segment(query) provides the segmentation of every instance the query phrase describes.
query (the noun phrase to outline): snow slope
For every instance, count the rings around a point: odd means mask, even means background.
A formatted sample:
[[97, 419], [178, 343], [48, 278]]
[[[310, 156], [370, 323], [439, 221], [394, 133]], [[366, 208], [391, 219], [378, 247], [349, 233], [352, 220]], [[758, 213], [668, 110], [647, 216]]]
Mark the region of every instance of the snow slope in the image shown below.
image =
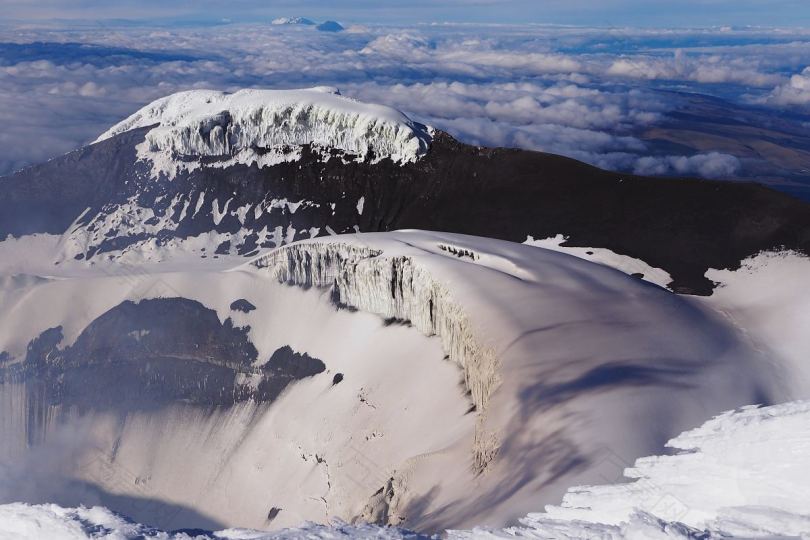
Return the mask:
[[[738, 331], [708, 308], [602, 265], [532, 246], [460, 235], [405, 231], [390, 233], [347, 235], [294, 243], [245, 263], [243, 258], [193, 259], [180, 252], [150, 264], [148, 254], [127, 264], [96, 260], [52, 262], [51, 238], [12, 239], [0, 268], [5, 280], [0, 295], [0, 352], [9, 353], [5, 364], [22, 362], [33, 340], [50, 328], [62, 325], [60, 348], [71, 347], [93, 322], [126, 300], [177, 296], [195, 301], [246, 331], [261, 363], [282, 345], [322, 360], [326, 373], [293, 383], [272, 403], [243, 402], [214, 412], [184, 403], [121, 412], [98, 406], [85, 411], [48, 406], [27, 385], [0, 385], [0, 424], [0, 461], [8, 474], [0, 486], [2, 501], [55, 502], [65, 505], [103, 504], [167, 529], [181, 526], [274, 528], [335, 518], [379, 521], [426, 531], [481, 525], [500, 527], [544, 505], [558, 503], [569, 486], [614, 480], [637, 457], [660, 453], [666, 440], [722, 411], [747, 404], [782, 400], [781, 375]], [[248, 313], [232, 312], [230, 305], [241, 298], [258, 308]]]
[[[513, 516], [524, 500], [542, 501], [541, 493], [560, 493], [576, 478], [595, 478], [616, 473], [616, 461], [651, 452], [669, 435], [702, 422], [719, 402], [753, 403], [782, 391], [770, 385], [776, 375], [762, 358], [716, 324], [717, 320], [688, 302], [655, 287], [639, 283], [628, 296], [621, 291], [635, 281], [618, 272], [552, 252], [464, 236], [404, 232], [318, 239], [281, 249], [257, 262], [277, 270], [280, 280], [305, 286], [334, 280], [333, 294], [342, 303], [389, 318], [406, 319], [426, 335], [439, 335], [447, 355], [465, 370], [465, 381], [480, 414], [473, 451], [474, 464], [489, 473], [478, 484], [494, 493], [506, 486], [528, 497], [499, 508], [492, 498], [457, 508], [459, 519], [483, 519], [484, 509]], [[324, 263], [344, 257], [348, 264], [331, 269]], [[692, 333], [697, 326], [705, 325], [706, 332]], [[490, 463], [481, 456], [499, 456]], [[667, 331], [652, 337], [656, 330], [665, 327]], [[689, 404], [678, 402], [688, 394]], [[359, 250], [346, 252], [347, 244]]]
[[593, 247], [571, 247], [562, 245], [568, 240], [564, 235], [559, 234], [545, 239], [534, 239], [530, 235], [524, 243], [530, 245], [564, 253], [609, 266], [630, 275], [635, 275], [644, 280], [666, 288], [672, 281], [672, 277], [665, 270], [653, 267], [641, 260], [616, 253], [609, 249]]
[[[698, 538], [701, 532], [710, 530], [711, 538], [810, 538], [810, 402], [801, 401], [761, 408], [753, 406], [723, 413], [695, 429], [682, 433], [667, 444], [676, 454], [639, 459], [625, 474], [632, 482], [610, 485], [571, 488], [561, 506], [548, 506], [544, 513], [530, 515], [522, 521], [523, 527], [497, 531], [453, 532], [450, 538], [508, 538], [516, 536], [540, 538]], [[692, 528], [677, 527], [675, 522]]]
[[[810, 533], [810, 402], [805, 401], [761, 408], [751, 407], [723, 413], [695, 429], [683, 433], [668, 443], [676, 454], [639, 459], [624, 474], [632, 480], [628, 483], [572, 488], [566, 495], [562, 506], [548, 506], [545, 512], [532, 514], [522, 519], [520, 526], [498, 529], [450, 530], [447, 535], [452, 540], [527, 538], [565, 540], [675, 539], [808, 538]], [[46, 537], [54, 540], [94, 538], [139, 538], [161, 534], [152, 528], [130, 522], [102, 508], [63, 508], [53, 505], [31, 506], [18, 503], [0, 506], [0, 539], [28, 540]], [[236, 529], [199, 534], [199, 540], [214, 539], [380, 538], [417, 538], [404, 529], [338, 524], [331, 527], [307, 524], [300, 528], [269, 533]], [[180, 533], [159, 537], [178, 539], [190, 538]]]
[[156, 126], [147, 133], [145, 142], [138, 147], [138, 157], [152, 161], [156, 170], [171, 175], [179, 167], [194, 167], [199, 165], [199, 158], [210, 158], [223, 167], [238, 163], [265, 166], [298, 159], [302, 144], [324, 149], [326, 155], [338, 151], [359, 160], [388, 158], [399, 163], [415, 161], [427, 151], [431, 138], [426, 127], [413, 122], [402, 113], [389, 107], [364, 103], [342, 96], [336, 88], [327, 87], [296, 90], [268, 90], [246, 89], [231, 93], [208, 90], [184, 91], [156, 100], [114, 126], [98, 138], [95, 143], [136, 128]]
[[706, 276], [719, 284], [711, 296], [702, 301], [724, 314], [734, 326], [738, 327], [759, 350], [763, 351], [773, 363], [787, 367], [783, 385], [795, 399], [807, 398], [810, 390], [810, 288], [810, 257], [792, 251], [764, 252], [744, 260], [738, 270], [709, 270]]

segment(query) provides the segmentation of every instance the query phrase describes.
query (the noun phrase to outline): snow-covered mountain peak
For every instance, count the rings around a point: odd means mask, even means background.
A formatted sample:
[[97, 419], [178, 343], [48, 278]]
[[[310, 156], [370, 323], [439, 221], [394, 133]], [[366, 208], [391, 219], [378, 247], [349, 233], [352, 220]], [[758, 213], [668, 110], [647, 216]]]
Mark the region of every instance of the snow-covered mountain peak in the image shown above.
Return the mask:
[[155, 125], [146, 135], [145, 142], [139, 148], [139, 156], [153, 162], [157, 170], [170, 174], [179, 167], [198, 167], [200, 157], [221, 166], [239, 163], [263, 166], [298, 159], [303, 145], [329, 150], [337, 150], [358, 160], [371, 159], [375, 161], [387, 158], [400, 164], [415, 161], [427, 151], [431, 138], [427, 127], [410, 120], [406, 115], [390, 107], [365, 103], [343, 96], [334, 87], [317, 87], [309, 89], [283, 90], [246, 89], [231, 93], [209, 90], [191, 90], [170, 95], [150, 103], [100, 136], [95, 142], [99, 142], [124, 132]]
[[280, 17], [275, 19], [270, 23], [273, 25], [307, 25], [311, 26], [316, 24], [315, 22], [307, 18], [298, 16], [299, 17]]

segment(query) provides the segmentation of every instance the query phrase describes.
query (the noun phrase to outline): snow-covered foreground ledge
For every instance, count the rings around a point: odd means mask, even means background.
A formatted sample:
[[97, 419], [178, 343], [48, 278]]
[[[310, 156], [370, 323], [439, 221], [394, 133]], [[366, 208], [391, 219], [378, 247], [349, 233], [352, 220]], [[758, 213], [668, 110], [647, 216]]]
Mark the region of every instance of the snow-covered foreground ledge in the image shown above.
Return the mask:
[[[522, 526], [503, 529], [478, 529], [447, 532], [448, 537], [455, 540], [479, 538], [598, 539], [617, 539], [810, 538], [810, 402], [805, 401], [760, 408], [752, 406], [717, 416], [700, 427], [682, 434], [669, 442], [676, 455], [641, 458], [625, 474], [634, 481], [628, 483], [571, 489], [560, 507], [547, 507], [545, 513], [532, 514], [522, 520]], [[0, 538], [31, 539], [48, 538], [54, 540], [96, 538], [130, 539], [148, 537], [171, 539], [221, 539], [418, 538], [416, 534], [398, 528], [340, 524], [330, 527], [312, 524], [270, 533], [234, 529], [206, 534], [164, 533], [143, 525], [132, 523], [102, 508], [65, 509], [54, 505], [33, 506], [17, 503], [0, 506]]]
[[675, 455], [640, 458], [624, 475], [635, 480], [626, 484], [571, 488], [561, 506], [548, 506], [545, 513], [530, 515], [522, 521], [524, 527], [490, 531], [453, 532], [453, 538], [525, 536], [543, 538], [700, 538], [697, 534], [690, 536], [684, 525], [698, 531], [710, 531], [713, 538], [737, 538], [810, 537], [810, 401], [800, 401], [767, 407], [751, 406], [719, 415], [696, 429], [684, 432], [666, 445], [676, 451]]
[[386, 106], [363, 103], [340, 95], [338, 89], [326, 87], [296, 90], [269, 90], [247, 89], [231, 93], [209, 90], [194, 90], [177, 93], [154, 101], [111, 128], [94, 142], [99, 142], [124, 132], [139, 128], [154, 126], [146, 135], [146, 141], [138, 147], [139, 157], [152, 161], [156, 169], [171, 175], [177, 167], [192, 168], [200, 165], [200, 157], [220, 166], [255, 163], [264, 166], [297, 159], [304, 144], [327, 151], [334, 150], [362, 160], [369, 157], [376, 161], [387, 158], [398, 163], [413, 162], [426, 153], [431, 140], [428, 128], [412, 121], [401, 112]]

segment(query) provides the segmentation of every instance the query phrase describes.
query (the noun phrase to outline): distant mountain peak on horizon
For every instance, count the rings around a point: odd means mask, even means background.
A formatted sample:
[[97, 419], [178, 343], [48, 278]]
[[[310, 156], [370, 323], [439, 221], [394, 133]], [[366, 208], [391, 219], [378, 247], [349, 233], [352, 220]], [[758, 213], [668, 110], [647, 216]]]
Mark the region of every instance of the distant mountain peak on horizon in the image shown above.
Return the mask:
[[280, 17], [273, 20], [270, 24], [277, 25], [303, 25], [312, 26], [316, 24], [315, 22], [310, 19], [303, 17], [298, 16], [296, 17]]
[[345, 30], [344, 26], [335, 21], [329, 20], [317, 25], [316, 29], [323, 32], [340, 32]]

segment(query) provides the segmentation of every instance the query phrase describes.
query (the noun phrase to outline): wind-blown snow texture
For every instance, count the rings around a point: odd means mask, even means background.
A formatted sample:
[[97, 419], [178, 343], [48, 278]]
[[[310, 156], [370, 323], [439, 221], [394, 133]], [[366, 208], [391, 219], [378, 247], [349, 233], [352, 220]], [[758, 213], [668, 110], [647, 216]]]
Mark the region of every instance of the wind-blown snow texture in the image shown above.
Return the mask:
[[[561, 506], [547, 507], [544, 513], [532, 514], [521, 520], [521, 526], [502, 529], [448, 530], [450, 540], [488, 540], [515, 538], [569, 540], [675, 539], [692, 540], [759, 538], [806, 538], [810, 536], [810, 402], [804, 401], [761, 408], [753, 406], [721, 414], [700, 427], [683, 433], [667, 444], [678, 452], [674, 455], [641, 458], [625, 474], [632, 482], [570, 489]], [[420, 537], [403, 529], [340, 524], [330, 527], [311, 524], [272, 533], [234, 529], [211, 533], [162, 533], [149, 527], [133, 523], [100, 507], [67, 509], [52, 505], [31, 506], [22, 504], [0, 505], [0, 538], [27, 540], [47, 537], [56, 540], [95, 538], [132, 539], [146, 537], [173, 539], [271, 539], [370, 538], [383, 539], [414, 538]]]
[[[762, 408], [751, 406], [721, 414], [695, 429], [682, 433], [666, 445], [676, 450], [675, 455], [641, 458], [624, 474], [635, 481], [625, 484], [572, 488], [561, 505], [546, 507], [546, 513], [530, 515], [522, 521], [523, 527], [489, 531], [453, 532], [450, 538], [509, 538], [514, 537], [571, 539], [594, 538], [739, 538], [810, 537], [810, 402], [800, 401]], [[706, 530], [710, 535], [700, 536]]]
[[167, 96], [147, 105], [100, 136], [95, 142], [99, 142], [129, 130], [157, 125], [146, 134], [146, 140], [139, 148], [139, 157], [152, 160], [156, 169], [171, 175], [177, 166], [190, 165], [183, 160], [202, 157], [216, 159], [220, 166], [255, 163], [262, 166], [298, 159], [302, 144], [322, 148], [327, 155], [338, 150], [353, 158], [378, 160], [388, 158], [398, 163], [413, 162], [427, 151], [431, 138], [426, 127], [413, 122], [402, 113], [390, 107], [363, 103], [341, 96], [337, 89], [328, 86], [297, 90], [240, 90], [232, 94], [209, 90], [191, 90]]
[[95, 539], [118, 540], [142, 540], [148, 538], [159, 540], [335, 540], [346, 538], [358, 540], [426, 540], [430, 537], [395, 528], [386, 528], [370, 525], [337, 524], [330, 526], [307, 523], [298, 528], [269, 533], [255, 530], [231, 529], [214, 532], [195, 530], [165, 532], [150, 526], [133, 522], [103, 507], [92, 507], [64, 508], [53, 504], [39, 505], [16, 504], [0, 505], [0, 540], [78, 540]]

